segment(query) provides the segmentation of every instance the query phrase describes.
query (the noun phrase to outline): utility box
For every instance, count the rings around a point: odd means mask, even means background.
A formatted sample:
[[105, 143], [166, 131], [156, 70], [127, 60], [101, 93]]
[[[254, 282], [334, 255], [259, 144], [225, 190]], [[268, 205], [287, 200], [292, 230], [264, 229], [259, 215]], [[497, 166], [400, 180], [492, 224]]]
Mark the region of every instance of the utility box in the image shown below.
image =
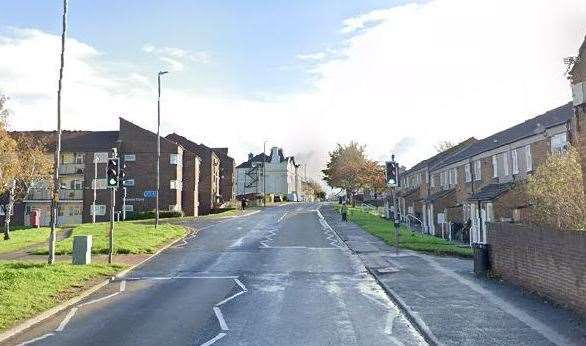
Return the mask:
[[91, 264], [91, 257], [92, 239], [92, 235], [82, 235], [78, 236], [74, 236], [73, 242], [72, 263], [75, 265], [80, 265]]

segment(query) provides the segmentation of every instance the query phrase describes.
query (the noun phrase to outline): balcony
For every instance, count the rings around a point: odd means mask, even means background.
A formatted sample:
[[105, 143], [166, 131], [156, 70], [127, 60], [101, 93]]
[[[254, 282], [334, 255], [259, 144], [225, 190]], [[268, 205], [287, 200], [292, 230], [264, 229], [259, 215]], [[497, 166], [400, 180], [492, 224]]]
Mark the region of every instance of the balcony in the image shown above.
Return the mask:
[[[28, 195], [26, 196], [25, 200], [30, 201], [47, 201], [51, 200], [51, 191], [44, 189], [31, 189]], [[61, 189], [59, 193], [59, 197], [61, 201], [74, 200], [83, 200], [83, 190], [79, 190]]]
[[65, 164], [61, 164], [59, 167], [59, 174], [62, 175], [73, 175], [78, 174], [83, 175], [85, 166], [84, 164], [67, 163]]

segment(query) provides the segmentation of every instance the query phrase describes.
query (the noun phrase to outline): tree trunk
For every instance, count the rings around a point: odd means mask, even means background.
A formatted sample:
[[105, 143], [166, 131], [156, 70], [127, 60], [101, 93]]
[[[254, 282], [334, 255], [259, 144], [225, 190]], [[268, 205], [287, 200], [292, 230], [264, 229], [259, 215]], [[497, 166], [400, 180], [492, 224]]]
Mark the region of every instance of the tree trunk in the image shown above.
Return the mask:
[[14, 200], [15, 189], [16, 185], [16, 181], [13, 180], [9, 193], [9, 201], [7, 206], [5, 209], [5, 214], [4, 235], [4, 240], [9, 240], [10, 238], [10, 227], [11, 215], [13, 210]]

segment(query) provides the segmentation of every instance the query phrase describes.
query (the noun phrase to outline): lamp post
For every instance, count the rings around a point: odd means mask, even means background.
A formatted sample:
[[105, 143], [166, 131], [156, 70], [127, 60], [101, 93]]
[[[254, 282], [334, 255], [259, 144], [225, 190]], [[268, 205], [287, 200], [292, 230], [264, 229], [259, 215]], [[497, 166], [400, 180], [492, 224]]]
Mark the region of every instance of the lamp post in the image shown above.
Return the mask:
[[159, 201], [160, 179], [160, 121], [160, 109], [161, 87], [161, 76], [168, 73], [168, 71], [160, 71], [157, 76], [158, 78], [158, 93], [157, 108], [158, 106], [157, 113], [157, 152], [156, 187], [156, 213], [155, 228], [157, 228], [159, 224]]
[[263, 144], [263, 206], [267, 207], [266, 206], [266, 168], [265, 170], [266, 162], [266, 147], [267, 141], [265, 140]]
[[63, 0], [62, 27], [60, 64], [57, 99], [57, 121], [56, 144], [56, 148], [54, 158], [54, 162], [53, 191], [51, 201], [51, 228], [49, 240], [49, 250], [48, 263], [53, 264], [55, 260], [56, 228], [58, 216], [58, 208], [60, 187], [59, 180], [59, 175], [61, 143], [61, 107], [62, 85], [64, 67], [65, 41], [66, 36], [67, 0]]

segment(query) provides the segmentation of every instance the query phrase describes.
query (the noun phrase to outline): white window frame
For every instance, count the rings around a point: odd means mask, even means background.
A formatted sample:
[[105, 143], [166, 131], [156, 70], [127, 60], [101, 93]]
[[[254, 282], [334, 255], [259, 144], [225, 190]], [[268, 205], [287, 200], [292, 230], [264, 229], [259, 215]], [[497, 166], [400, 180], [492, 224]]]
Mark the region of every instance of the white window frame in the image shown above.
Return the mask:
[[533, 165], [531, 151], [531, 146], [526, 144], [525, 149], [526, 168], [526, 172], [531, 172], [533, 169]]
[[518, 154], [517, 149], [513, 149], [511, 153], [512, 159], [512, 173], [515, 175], [519, 173]]
[[132, 204], [125, 204], [124, 206], [124, 210], [127, 212], [133, 212], [134, 210], [133, 206], [134, 207]]
[[486, 202], [486, 216], [487, 222], [493, 222], [494, 220], [494, 209], [493, 204], [492, 202], [488, 202], [487, 204]]
[[174, 180], [170, 180], [170, 189], [173, 190], [182, 190], [182, 181]]
[[478, 160], [474, 162], [474, 177], [475, 181], [478, 181], [482, 179], [481, 164], [481, 160]]
[[97, 179], [92, 179], [92, 189], [94, 188], [97, 190], [102, 190], [107, 189], [107, 179], [105, 178], [99, 178], [96, 180]]
[[84, 154], [82, 153], [75, 153], [74, 156], [74, 163], [77, 164], [84, 164]]
[[136, 161], [136, 155], [134, 154], [125, 154], [124, 157], [124, 162], [132, 162]]
[[493, 155], [492, 158], [493, 174], [493, 178], [497, 178], [498, 176], [498, 160], [497, 155]]
[[433, 175], [431, 175], [430, 178], [430, 185], [433, 189], [435, 186], [435, 180]]
[[106, 163], [108, 159], [108, 152], [95, 152], [94, 155], [94, 163]]
[[465, 182], [468, 183], [472, 181], [471, 168], [471, 163], [468, 163], [464, 165], [464, 168]]
[[182, 165], [182, 154], [178, 154], [172, 153], [170, 155], [170, 164], [173, 165]]
[[104, 216], [106, 213], [106, 205], [101, 205], [99, 204], [93, 205], [94, 204], [90, 205], [90, 215], [93, 215], [94, 213], [94, 208], [96, 211], [96, 216]]
[[502, 154], [503, 162], [504, 176], [508, 176], [509, 174], [508, 156], [508, 152], [506, 152]]
[[550, 142], [550, 148], [552, 153], [557, 153], [565, 151], [567, 147], [568, 141], [566, 132], [561, 132], [563, 133], [556, 134], [551, 137]]
[[72, 184], [73, 190], [83, 190], [83, 180], [78, 179], [74, 179], [73, 181], [72, 179]]

